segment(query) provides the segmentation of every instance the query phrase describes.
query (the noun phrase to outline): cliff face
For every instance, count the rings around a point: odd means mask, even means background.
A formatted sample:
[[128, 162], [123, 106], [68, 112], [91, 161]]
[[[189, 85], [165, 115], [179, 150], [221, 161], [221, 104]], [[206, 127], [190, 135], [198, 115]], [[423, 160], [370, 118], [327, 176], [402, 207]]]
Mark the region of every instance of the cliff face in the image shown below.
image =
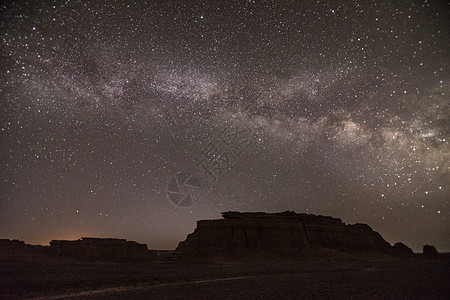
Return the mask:
[[176, 251], [180, 257], [187, 256], [201, 256], [205, 257], [217, 255], [224, 255], [230, 257], [238, 257], [242, 255], [260, 254], [264, 256], [300, 256], [307, 253], [319, 253], [318, 249], [325, 249], [340, 253], [359, 253], [374, 252], [391, 254], [396, 251], [384, 240], [380, 234], [372, 230], [368, 225], [362, 224], [346, 225], [340, 219], [324, 216], [319, 216], [308, 214], [298, 214], [293, 212], [275, 213], [249, 213], [227, 212], [222, 214], [223, 219], [198, 221], [197, 227], [193, 233], [188, 235], [187, 239], [179, 244]]

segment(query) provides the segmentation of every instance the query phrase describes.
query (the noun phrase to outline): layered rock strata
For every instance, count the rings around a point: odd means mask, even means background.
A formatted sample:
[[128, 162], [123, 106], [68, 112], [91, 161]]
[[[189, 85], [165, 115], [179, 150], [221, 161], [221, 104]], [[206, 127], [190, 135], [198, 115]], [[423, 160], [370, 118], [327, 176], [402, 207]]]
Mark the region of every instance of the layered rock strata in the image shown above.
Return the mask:
[[273, 257], [298, 257], [324, 254], [334, 256], [341, 254], [378, 253], [393, 255], [397, 252], [381, 235], [366, 224], [345, 225], [340, 219], [327, 216], [319, 216], [310, 214], [290, 212], [279, 213], [250, 213], [228, 212], [222, 213], [223, 219], [198, 221], [196, 230], [189, 235], [185, 241], [179, 243], [176, 252], [180, 257], [207, 257], [220, 256], [233, 259], [246, 258], [254, 256]]

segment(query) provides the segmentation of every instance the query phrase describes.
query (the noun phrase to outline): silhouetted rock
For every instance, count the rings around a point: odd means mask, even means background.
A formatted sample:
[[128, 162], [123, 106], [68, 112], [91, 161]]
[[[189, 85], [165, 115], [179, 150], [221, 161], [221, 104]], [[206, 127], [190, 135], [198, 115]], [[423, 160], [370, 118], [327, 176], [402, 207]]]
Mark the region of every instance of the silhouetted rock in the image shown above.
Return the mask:
[[13, 240], [5, 239], [0, 239], [0, 260], [20, 261], [41, 260], [44, 258], [42, 256], [47, 254], [49, 246], [31, 245], [25, 243], [25, 242], [17, 240], [18, 239]]
[[16, 239], [12, 240], [8, 239], [0, 239], [0, 250], [5, 251], [12, 251], [26, 248], [27, 246], [24, 242]]
[[413, 250], [404, 244], [400, 242], [396, 242], [392, 247], [393, 253], [399, 256], [410, 256], [414, 255], [414, 254]]
[[146, 244], [140, 244], [136, 242], [123, 239], [105, 238], [83, 238], [74, 241], [58, 240], [54, 240], [50, 242], [50, 249], [52, 253], [60, 256], [64, 256], [82, 260], [105, 261], [124, 261], [147, 260], [156, 257], [155, 252], [149, 251]]
[[429, 258], [436, 258], [440, 257], [439, 253], [438, 252], [434, 246], [430, 245], [424, 245], [423, 248], [423, 255]]
[[[197, 227], [194, 232], [188, 235], [187, 239], [179, 244], [176, 250], [177, 255], [182, 258], [195, 257], [201, 258], [216, 257], [228, 259], [246, 259], [254, 257], [273, 258], [334, 257], [349, 255], [370, 254], [393, 255], [393, 249], [388, 242], [384, 240], [380, 234], [372, 230], [370, 226], [363, 224], [346, 225], [339, 219], [326, 216], [318, 216], [310, 214], [290, 212], [276, 213], [250, 213], [226, 212], [222, 213], [223, 219], [213, 220], [202, 220], [197, 222]], [[402, 251], [406, 251], [404, 247], [396, 246], [401, 247]]]
[[30, 247], [23, 242], [24, 241], [14, 240], [4, 239], [0, 239], [0, 258], [4, 259], [5, 258], [9, 258], [13, 256], [23, 255], [30, 251]]

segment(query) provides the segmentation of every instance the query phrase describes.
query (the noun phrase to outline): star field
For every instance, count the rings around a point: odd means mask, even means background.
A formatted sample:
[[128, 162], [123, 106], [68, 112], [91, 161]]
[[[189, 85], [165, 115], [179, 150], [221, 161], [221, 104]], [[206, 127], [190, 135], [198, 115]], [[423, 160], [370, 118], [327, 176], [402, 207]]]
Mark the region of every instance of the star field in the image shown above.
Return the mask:
[[[0, 66], [0, 149], [1, 165], [0, 236], [44, 244], [51, 239], [74, 239], [82, 236], [121, 237], [149, 244], [149, 248], [172, 249], [194, 229], [196, 220], [220, 217], [220, 211], [296, 211], [340, 217], [347, 223], [368, 223], [391, 243], [402, 241], [418, 252], [425, 243], [433, 244], [441, 251], [450, 251], [449, 210], [449, 57], [448, 4], [442, 1], [221, 1], [45, 1], [39, 2], [3, 1], [0, 8], [1, 61]], [[192, 175], [202, 183], [194, 192], [192, 205], [185, 207], [172, 203], [170, 181], [180, 172]], [[190, 193], [185, 186], [180, 194]]]

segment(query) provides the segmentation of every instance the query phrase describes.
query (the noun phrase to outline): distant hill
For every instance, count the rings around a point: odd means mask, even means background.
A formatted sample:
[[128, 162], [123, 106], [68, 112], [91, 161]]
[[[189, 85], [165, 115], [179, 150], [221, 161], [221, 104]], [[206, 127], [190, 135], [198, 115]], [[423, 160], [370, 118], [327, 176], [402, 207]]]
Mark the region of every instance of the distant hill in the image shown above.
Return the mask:
[[156, 251], [152, 251], [148, 250], [147, 245], [123, 239], [107, 238], [85, 238], [87, 237], [76, 240], [54, 240], [50, 242], [50, 246], [39, 246], [29, 245], [17, 240], [0, 240], [0, 260], [25, 261], [31, 260], [40, 261], [56, 258], [65, 258], [88, 261], [104, 261], [121, 262], [147, 260], [154, 260], [156, 257]]

